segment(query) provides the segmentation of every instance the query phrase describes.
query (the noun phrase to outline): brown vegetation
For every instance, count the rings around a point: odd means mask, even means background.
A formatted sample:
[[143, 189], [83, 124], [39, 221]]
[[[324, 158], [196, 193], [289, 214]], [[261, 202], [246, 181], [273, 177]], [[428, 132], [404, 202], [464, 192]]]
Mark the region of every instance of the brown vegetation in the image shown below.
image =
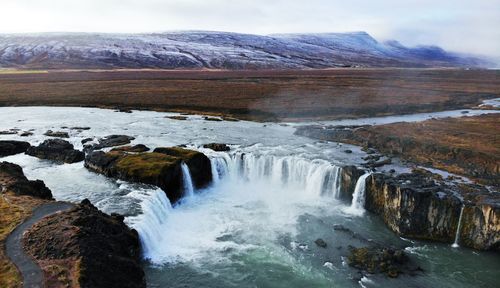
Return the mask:
[[7, 237], [14, 229], [18, 225], [30, 216], [34, 208], [46, 201], [40, 199], [28, 196], [17, 196], [10, 193], [0, 194], [0, 287], [21, 287], [21, 276], [15, 266], [10, 261], [5, 253], [5, 241]]
[[500, 72], [483, 70], [407, 69], [334, 69], [328, 70], [274, 71], [168, 71], [157, 70], [73, 71], [53, 71], [46, 73], [0, 73], [0, 105], [48, 105], [112, 107], [206, 113], [255, 120], [280, 120], [329, 119], [411, 113], [477, 106], [482, 99], [500, 97]]
[[376, 147], [382, 151], [397, 154], [416, 162], [428, 165], [454, 173], [469, 176], [490, 184], [500, 185], [500, 114], [492, 114], [473, 117], [451, 118], [436, 120], [430, 120], [418, 123], [399, 123], [377, 126], [359, 130], [359, 135], [365, 138]]
[[430, 166], [458, 174], [467, 176], [486, 184], [500, 186], [500, 113], [469, 117], [436, 119], [413, 123], [396, 123], [376, 126], [350, 127], [333, 127], [329, 129], [321, 129], [321, 127], [303, 127], [297, 130], [297, 134], [325, 140], [348, 143], [377, 149], [382, 153], [394, 155], [424, 165]]
[[125, 225], [123, 216], [115, 214], [110, 216], [100, 211], [87, 200], [68, 211], [61, 212], [46, 217], [32, 226], [23, 237], [24, 247], [28, 254], [35, 258], [43, 270], [47, 287], [100, 287], [141, 288], [145, 287], [144, 273], [140, 265], [140, 247], [138, 233]]

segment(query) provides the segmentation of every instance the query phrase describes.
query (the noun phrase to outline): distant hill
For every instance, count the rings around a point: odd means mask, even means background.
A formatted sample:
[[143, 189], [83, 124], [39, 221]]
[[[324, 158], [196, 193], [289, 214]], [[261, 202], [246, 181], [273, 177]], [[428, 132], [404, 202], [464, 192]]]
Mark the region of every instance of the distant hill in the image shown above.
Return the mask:
[[365, 32], [309, 34], [281, 34], [265, 36], [222, 32], [188, 31], [150, 34], [111, 34], [75, 33], [9, 34], [0, 35], [0, 68], [52, 69], [130, 68], [199, 69], [203, 68], [222, 69], [304, 69], [308, 68], [361, 67], [485, 67], [490, 64], [484, 59], [448, 52], [438, 47], [432, 46], [405, 47], [396, 41], [379, 42]]

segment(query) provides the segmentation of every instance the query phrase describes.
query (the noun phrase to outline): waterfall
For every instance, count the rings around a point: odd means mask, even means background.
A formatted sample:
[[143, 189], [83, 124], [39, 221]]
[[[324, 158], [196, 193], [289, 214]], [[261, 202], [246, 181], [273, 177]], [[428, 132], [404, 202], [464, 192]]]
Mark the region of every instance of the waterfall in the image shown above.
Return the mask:
[[155, 250], [157, 247], [161, 247], [162, 238], [161, 231], [162, 231], [161, 226], [166, 220], [172, 209], [172, 206], [164, 191], [160, 189], [141, 189], [133, 192], [128, 195], [130, 197], [141, 200], [140, 204], [142, 213], [136, 216], [127, 217], [126, 222], [127, 224], [137, 230], [140, 238], [144, 257], [148, 258], [155, 254]]
[[359, 177], [359, 178], [356, 183], [355, 189], [353, 194], [353, 198], [351, 206], [346, 210], [348, 213], [358, 215], [363, 215], [364, 211], [365, 197], [366, 183], [366, 179], [371, 175], [371, 171]]
[[210, 159], [211, 161], [212, 178], [214, 183], [218, 183], [224, 176], [228, 174], [228, 162], [226, 158], [222, 157], [214, 157]]
[[183, 179], [184, 197], [190, 197], [194, 195], [194, 189], [191, 176], [190, 173], [189, 168], [186, 163], [182, 162], [181, 165], [182, 172], [183, 176]]
[[340, 183], [341, 167], [333, 165], [330, 162], [322, 160], [311, 160], [295, 156], [284, 156], [262, 155], [239, 153], [232, 154], [226, 153], [219, 153], [211, 157], [212, 170], [214, 182], [217, 182], [226, 177], [231, 180], [252, 182], [267, 181], [271, 185], [284, 188], [291, 187], [300, 189], [306, 196], [315, 197], [323, 195], [338, 198], [340, 191]]
[[465, 206], [466, 205], [462, 205], [460, 213], [459, 218], [457, 229], [454, 242], [452, 245], [453, 248], [458, 248], [459, 246], [459, 242], [460, 234], [462, 223], [463, 213]]

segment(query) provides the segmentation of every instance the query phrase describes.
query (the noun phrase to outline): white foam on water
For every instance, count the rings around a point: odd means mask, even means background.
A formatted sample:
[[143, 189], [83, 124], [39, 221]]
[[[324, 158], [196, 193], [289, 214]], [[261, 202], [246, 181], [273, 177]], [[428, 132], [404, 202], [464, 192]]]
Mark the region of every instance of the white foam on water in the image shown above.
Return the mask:
[[[225, 253], [229, 251], [243, 251], [272, 243], [280, 233], [295, 233], [297, 218], [305, 212], [313, 213], [316, 208], [330, 204], [325, 198], [332, 200], [338, 195], [340, 168], [323, 160], [309, 160], [294, 156], [257, 155], [252, 153], [232, 153], [219, 152], [210, 154], [213, 171], [214, 185], [206, 190], [194, 193], [173, 209], [163, 201], [148, 201], [146, 205], [160, 205], [154, 208], [144, 207], [143, 223], [132, 225], [147, 235], [141, 238], [145, 250], [145, 257], [156, 264], [183, 262], [197, 262], [201, 260], [223, 261]], [[158, 215], [166, 215], [164, 222], [146, 219]], [[168, 212], [150, 214], [149, 210], [159, 211], [166, 208]], [[147, 223], [154, 223], [151, 231], [143, 227], [152, 225]]]

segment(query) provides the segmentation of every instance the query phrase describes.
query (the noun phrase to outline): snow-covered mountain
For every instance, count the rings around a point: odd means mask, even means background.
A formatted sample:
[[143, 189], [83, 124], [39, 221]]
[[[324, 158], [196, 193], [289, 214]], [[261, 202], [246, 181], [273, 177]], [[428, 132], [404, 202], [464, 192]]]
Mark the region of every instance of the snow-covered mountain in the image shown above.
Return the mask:
[[351, 66], [376, 67], [475, 67], [487, 66], [488, 62], [483, 59], [447, 52], [438, 47], [426, 46], [408, 48], [395, 41], [380, 43], [365, 32], [310, 34], [279, 34], [266, 36], [221, 32], [188, 31], [150, 34], [101, 34], [79, 33], [55, 33], [0, 35], [0, 67], [37, 68], [164, 68], [168, 69], [179, 68], [252, 69], [286, 69], [327, 68]]

